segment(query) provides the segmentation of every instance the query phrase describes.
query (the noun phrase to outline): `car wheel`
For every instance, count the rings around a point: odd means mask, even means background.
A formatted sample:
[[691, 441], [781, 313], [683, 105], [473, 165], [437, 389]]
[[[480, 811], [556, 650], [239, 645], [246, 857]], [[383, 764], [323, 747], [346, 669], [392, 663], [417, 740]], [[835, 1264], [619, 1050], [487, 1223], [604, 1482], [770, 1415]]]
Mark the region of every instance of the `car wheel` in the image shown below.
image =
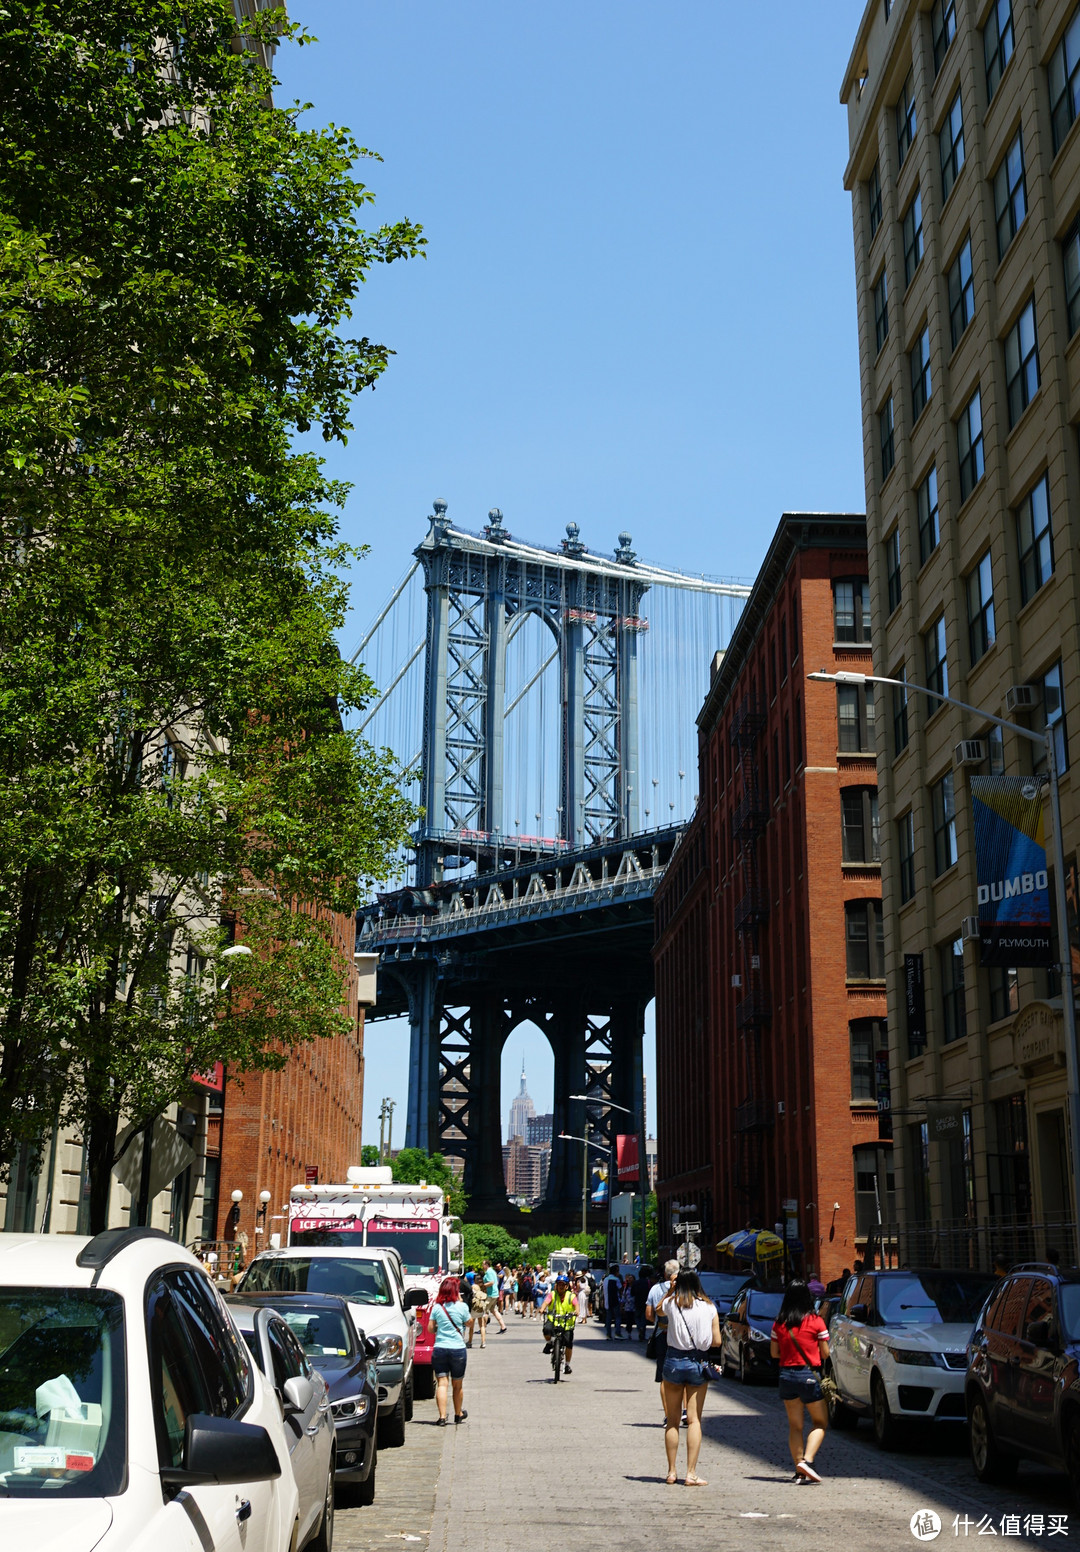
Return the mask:
[[894, 1450], [900, 1442], [901, 1426], [892, 1414], [885, 1385], [878, 1375], [874, 1375], [871, 1386], [873, 1431], [876, 1441], [883, 1450]]
[[433, 1368], [428, 1364], [421, 1365], [418, 1369], [414, 1362], [413, 1375], [414, 1398], [418, 1400], [428, 1400], [434, 1397], [436, 1388]]
[[414, 1380], [415, 1370], [411, 1369], [404, 1386], [404, 1413], [406, 1421], [410, 1421], [413, 1417], [414, 1407]]
[[357, 1498], [359, 1505], [365, 1507], [369, 1506], [374, 1502], [376, 1481], [377, 1455], [377, 1450], [373, 1455], [369, 1472], [367, 1478], [358, 1485]]
[[745, 1352], [744, 1348], [740, 1347], [739, 1352], [738, 1377], [741, 1384], [748, 1385], [751, 1383], [751, 1375], [747, 1365]]
[[1015, 1477], [1018, 1466], [1018, 1457], [1004, 1454], [999, 1448], [994, 1438], [985, 1399], [977, 1394], [971, 1401], [969, 1423], [969, 1441], [972, 1464], [976, 1477], [984, 1484], [1009, 1484]]
[[332, 1456], [326, 1490], [322, 1520], [318, 1531], [308, 1544], [309, 1552], [332, 1552], [334, 1525], [334, 1509], [335, 1505], [334, 1488], [335, 1463]]
[[403, 1446], [405, 1442], [406, 1422], [404, 1388], [392, 1413], [379, 1421], [378, 1428], [378, 1445], [383, 1448], [394, 1448]]
[[830, 1426], [841, 1431], [855, 1429], [859, 1420], [857, 1414], [840, 1399], [838, 1394], [828, 1396], [828, 1413]]

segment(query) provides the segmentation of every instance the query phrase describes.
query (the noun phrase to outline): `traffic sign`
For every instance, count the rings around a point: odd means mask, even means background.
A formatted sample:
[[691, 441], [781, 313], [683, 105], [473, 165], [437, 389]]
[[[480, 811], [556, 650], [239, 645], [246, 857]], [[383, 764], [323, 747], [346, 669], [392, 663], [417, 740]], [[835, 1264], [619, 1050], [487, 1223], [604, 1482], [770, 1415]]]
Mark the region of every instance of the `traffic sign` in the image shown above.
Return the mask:
[[688, 1241], [677, 1247], [676, 1258], [681, 1266], [693, 1269], [697, 1267], [701, 1259], [701, 1249], [695, 1244]]
[[684, 1221], [674, 1225], [674, 1232], [687, 1235], [696, 1235], [701, 1233], [701, 1226], [700, 1222], [690, 1222]]

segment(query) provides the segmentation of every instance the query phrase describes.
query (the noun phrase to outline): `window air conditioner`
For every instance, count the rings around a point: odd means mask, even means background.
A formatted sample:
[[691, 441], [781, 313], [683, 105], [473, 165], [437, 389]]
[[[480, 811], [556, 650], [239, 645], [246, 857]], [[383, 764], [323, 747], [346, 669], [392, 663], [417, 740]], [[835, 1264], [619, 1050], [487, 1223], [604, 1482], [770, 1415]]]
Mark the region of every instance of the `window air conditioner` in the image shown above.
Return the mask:
[[757, 955], [751, 955], [750, 962], [751, 969], [756, 971], [760, 969], [760, 957]]
[[731, 986], [734, 988], [740, 988], [742, 984], [742, 978], [740, 974], [736, 974], [731, 977]]
[[954, 749], [954, 763], [957, 768], [982, 764], [986, 757], [986, 747], [981, 739], [966, 739], [958, 743]]
[[1006, 693], [1006, 708], [1009, 713], [1034, 708], [1037, 700], [1037, 688], [1030, 684], [1018, 684], [1010, 687]]
[[961, 939], [966, 942], [979, 940], [979, 920], [977, 916], [966, 916], [961, 923]]

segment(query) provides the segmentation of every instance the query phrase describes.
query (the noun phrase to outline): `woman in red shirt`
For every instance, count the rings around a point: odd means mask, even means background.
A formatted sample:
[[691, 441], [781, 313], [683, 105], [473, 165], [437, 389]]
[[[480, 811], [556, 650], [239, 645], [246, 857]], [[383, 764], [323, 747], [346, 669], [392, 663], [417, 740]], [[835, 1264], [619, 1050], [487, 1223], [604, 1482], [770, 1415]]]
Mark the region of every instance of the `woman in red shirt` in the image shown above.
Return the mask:
[[[820, 1383], [822, 1361], [829, 1353], [827, 1327], [814, 1310], [814, 1300], [805, 1282], [793, 1281], [788, 1285], [780, 1311], [772, 1328], [770, 1348], [772, 1356], [779, 1360], [779, 1393], [788, 1414], [789, 1444], [797, 1480], [820, 1484], [821, 1479], [813, 1466], [813, 1460], [823, 1441], [828, 1419], [827, 1405]], [[809, 1412], [811, 1427], [803, 1447], [804, 1412]]]

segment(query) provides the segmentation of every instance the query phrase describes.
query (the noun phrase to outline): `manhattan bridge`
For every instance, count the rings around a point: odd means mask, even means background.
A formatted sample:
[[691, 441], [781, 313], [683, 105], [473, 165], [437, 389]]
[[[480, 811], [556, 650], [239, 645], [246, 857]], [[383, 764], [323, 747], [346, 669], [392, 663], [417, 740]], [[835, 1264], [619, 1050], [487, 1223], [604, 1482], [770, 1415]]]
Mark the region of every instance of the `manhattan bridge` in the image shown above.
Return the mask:
[[652, 988], [653, 896], [697, 801], [697, 718], [716, 653], [725, 649], [750, 588], [742, 584], [658, 568], [640, 561], [626, 532], [610, 556], [587, 549], [572, 521], [557, 549], [515, 539], [496, 508], [479, 534], [456, 528], [440, 500], [410, 567], [356, 648], [379, 693], [354, 723], [375, 746], [388, 747], [418, 780], [423, 817], [399, 876], [359, 914], [357, 950], [379, 955], [376, 1019], [407, 1016], [411, 1032], [406, 1144], [461, 1159], [471, 1208], [494, 1221], [516, 1223], [503, 1183], [500, 1086], [502, 1048], [516, 1026], [528, 1020], [546, 1035], [554, 1055], [553, 1141], [545, 1208], [528, 1220], [534, 1229], [565, 1220], [584, 1200], [583, 1147], [558, 1135], [588, 1136], [613, 1164], [616, 1133], [636, 1133], [644, 1161], [643, 1030]]

